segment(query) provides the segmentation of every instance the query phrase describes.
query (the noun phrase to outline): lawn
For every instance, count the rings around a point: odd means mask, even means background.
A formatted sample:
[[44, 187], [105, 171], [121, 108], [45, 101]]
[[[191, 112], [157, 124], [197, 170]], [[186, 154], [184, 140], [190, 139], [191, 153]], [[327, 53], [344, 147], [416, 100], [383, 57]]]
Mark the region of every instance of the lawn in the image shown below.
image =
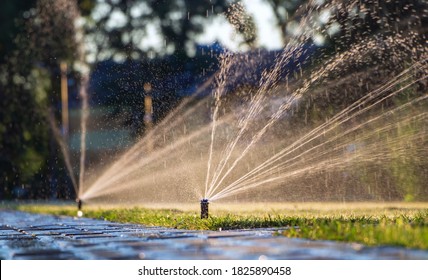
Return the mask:
[[[196, 206], [178, 205], [168, 209], [166, 205], [152, 205], [126, 208], [118, 206], [84, 206], [84, 216], [86, 217], [118, 222], [142, 224], [152, 226], [162, 226], [183, 229], [210, 230], [244, 229], [253, 228], [281, 227], [278, 233], [288, 237], [299, 238], [331, 240], [350, 242], [355, 242], [372, 246], [379, 245], [389, 245], [428, 250], [428, 203], [316, 203], [258, 204], [247, 204], [210, 204], [210, 217], [206, 219], [200, 219]], [[3, 208], [11, 208], [24, 211], [60, 215], [75, 216], [77, 211], [75, 205], [65, 204], [58, 205], [48, 204], [23, 204], [13, 203], [11, 204], [3, 204]]]

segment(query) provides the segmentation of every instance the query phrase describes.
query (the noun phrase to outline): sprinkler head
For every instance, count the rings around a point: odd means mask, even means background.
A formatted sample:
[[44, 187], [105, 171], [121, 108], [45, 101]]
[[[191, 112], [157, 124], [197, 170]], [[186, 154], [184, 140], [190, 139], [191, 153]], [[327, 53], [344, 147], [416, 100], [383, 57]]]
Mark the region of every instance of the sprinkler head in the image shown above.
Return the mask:
[[76, 199], [78, 209], [79, 211], [82, 210], [82, 200], [79, 198]]
[[201, 219], [205, 219], [208, 218], [209, 214], [209, 213], [208, 209], [209, 211], [208, 205], [209, 207], [209, 203], [208, 199], [203, 199], [200, 201], [201, 207]]
[[82, 217], [83, 216], [82, 207], [82, 203], [83, 203], [81, 199], [79, 198], [76, 199], [76, 200], [78, 211], [77, 210], [77, 215], [78, 217]]

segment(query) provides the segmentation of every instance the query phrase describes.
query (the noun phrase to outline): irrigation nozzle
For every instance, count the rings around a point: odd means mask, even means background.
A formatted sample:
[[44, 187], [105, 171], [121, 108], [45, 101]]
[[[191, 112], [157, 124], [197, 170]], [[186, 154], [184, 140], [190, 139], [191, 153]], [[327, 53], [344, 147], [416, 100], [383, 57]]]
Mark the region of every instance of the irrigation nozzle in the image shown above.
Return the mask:
[[78, 210], [81, 210], [82, 208], [82, 200], [78, 198], [76, 200]]
[[76, 200], [78, 211], [77, 210], [77, 215], [78, 217], [82, 217], [83, 216], [82, 207], [83, 202], [82, 201], [80, 198], [77, 198]]
[[207, 219], [209, 215], [209, 210], [208, 205], [209, 207], [209, 203], [208, 199], [203, 199], [200, 201], [201, 207], [201, 219]]

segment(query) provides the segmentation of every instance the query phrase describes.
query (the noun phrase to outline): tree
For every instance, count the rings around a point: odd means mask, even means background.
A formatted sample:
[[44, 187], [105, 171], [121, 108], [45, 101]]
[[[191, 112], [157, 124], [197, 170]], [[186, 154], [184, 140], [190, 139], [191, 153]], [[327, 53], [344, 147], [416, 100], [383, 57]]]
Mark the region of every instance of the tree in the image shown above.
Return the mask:
[[286, 45], [288, 36], [287, 29], [287, 25], [290, 21], [297, 10], [300, 6], [302, 4], [308, 0], [293, 0], [289, 1], [279, 0], [265, 0], [271, 7], [277, 21], [278, 26], [282, 35], [283, 44]]
[[239, 1], [238, 3], [231, 4], [226, 13], [226, 16], [229, 22], [234, 26], [235, 30], [243, 36], [244, 42], [242, 42], [251, 48], [255, 48], [257, 43], [257, 29], [256, 25], [252, 16], [248, 14], [243, 5]]
[[[227, 0], [213, 0], [209, 1], [191, 0], [165, 0], [161, 1], [153, 0], [146, 1], [130, 0], [122, 0], [116, 1], [104, 0], [98, 2], [94, 9], [92, 16], [87, 18], [86, 31], [94, 42], [92, 47], [96, 49], [95, 62], [113, 58], [120, 60], [125, 60], [151, 58], [168, 54], [173, 54], [187, 57], [194, 49], [195, 43], [194, 39], [196, 35], [202, 32], [205, 25], [213, 15], [224, 12], [226, 8]], [[153, 44], [153, 40], [158, 42]]]
[[[53, 141], [52, 132], [49, 128], [48, 111], [56, 111], [59, 98], [59, 63], [63, 61], [74, 62], [77, 58], [79, 44], [76, 40], [75, 20], [79, 15], [76, 1], [62, 0], [39, 0], [32, 3], [31, 9], [16, 13], [18, 25], [9, 34], [14, 35], [13, 43], [7, 48], [2, 49], [4, 54], [2, 58], [4, 62], [0, 67], [0, 100], [2, 108], [0, 115], [2, 121], [0, 125], [1, 173], [2, 197], [9, 197], [16, 196], [16, 192], [26, 192], [27, 196], [47, 197], [51, 195], [49, 187], [49, 181], [59, 183], [58, 179], [66, 183], [64, 167], [58, 145]], [[72, 194], [63, 192], [61, 196], [71, 196]]]
[[35, 0], [30, 1], [0, 1], [0, 30], [3, 30], [0, 33], [0, 63], [4, 63], [7, 57], [13, 50], [15, 46], [14, 41], [15, 35], [21, 32], [23, 27], [20, 23], [24, 17], [29, 17], [29, 9], [35, 6]]

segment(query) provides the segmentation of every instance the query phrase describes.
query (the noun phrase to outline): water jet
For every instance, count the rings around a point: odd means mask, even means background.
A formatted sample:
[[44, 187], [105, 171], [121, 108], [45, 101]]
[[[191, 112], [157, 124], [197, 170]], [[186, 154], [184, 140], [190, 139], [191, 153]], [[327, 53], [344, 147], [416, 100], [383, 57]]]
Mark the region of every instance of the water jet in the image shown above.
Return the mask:
[[209, 207], [209, 203], [208, 199], [205, 198], [200, 201], [201, 207], [201, 219], [207, 219], [209, 215], [209, 210], [208, 205]]
[[[79, 197], [88, 202], [96, 201], [157, 202], [194, 202], [199, 200], [201, 204], [201, 219], [208, 218], [209, 202], [230, 198], [268, 201], [313, 200], [317, 201], [340, 200], [402, 199], [407, 193], [426, 194], [426, 189], [422, 183], [426, 172], [420, 161], [426, 153], [427, 102], [426, 87], [421, 85], [428, 77], [428, 47], [419, 43], [421, 34], [405, 32], [370, 32], [361, 34], [363, 40], [342, 41], [342, 37], [336, 37], [337, 43], [348, 46], [341, 51], [328, 50], [325, 54], [312, 51], [312, 27], [304, 28], [305, 24], [316, 21], [318, 13], [329, 7], [336, 11], [336, 1], [325, 1], [327, 6], [309, 5], [300, 24], [303, 31], [288, 43], [269, 66], [263, 63], [263, 57], [251, 54], [239, 55], [229, 52], [219, 56], [219, 71], [208, 80], [212, 88], [201, 87], [200, 93], [187, 98], [174, 110], [148, 130], [147, 134], [111, 162], [92, 182], [79, 189]], [[260, 70], [262, 74], [243, 79], [249, 69]], [[377, 18], [376, 11], [372, 12], [361, 6], [368, 18]], [[353, 8], [343, 7], [344, 14], [352, 13]], [[242, 83], [242, 89], [234, 89], [235, 83]], [[149, 101], [146, 112], [153, 110]], [[412, 172], [418, 166], [418, 175]], [[343, 32], [353, 32], [344, 27]], [[410, 150], [407, 143], [413, 143]], [[84, 185], [79, 179], [79, 187]]]

